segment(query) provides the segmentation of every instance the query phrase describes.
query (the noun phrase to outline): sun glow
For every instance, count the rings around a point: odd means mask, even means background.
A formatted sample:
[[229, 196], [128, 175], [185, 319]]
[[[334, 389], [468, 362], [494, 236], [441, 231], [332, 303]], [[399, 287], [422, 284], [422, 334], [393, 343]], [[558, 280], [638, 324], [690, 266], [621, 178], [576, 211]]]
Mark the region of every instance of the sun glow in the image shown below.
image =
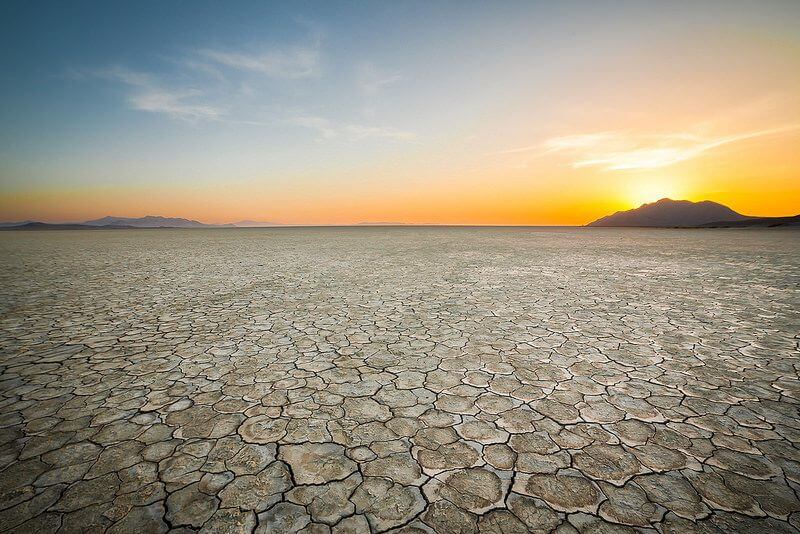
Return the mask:
[[685, 190], [676, 181], [664, 179], [665, 180], [641, 180], [631, 183], [630, 189], [627, 196], [633, 208], [638, 207], [643, 204], [657, 201], [663, 198], [679, 199], [683, 199], [685, 195]]

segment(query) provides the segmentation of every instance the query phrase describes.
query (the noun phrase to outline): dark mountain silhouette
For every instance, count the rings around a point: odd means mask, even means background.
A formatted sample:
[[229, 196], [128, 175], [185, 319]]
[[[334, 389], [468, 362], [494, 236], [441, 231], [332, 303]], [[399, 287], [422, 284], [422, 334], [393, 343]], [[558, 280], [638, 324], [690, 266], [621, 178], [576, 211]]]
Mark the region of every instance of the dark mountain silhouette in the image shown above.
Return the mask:
[[693, 227], [713, 223], [733, 221], [743, 221], [751, 218], [738, 213], [721, 204], [710, 201], [693, 202], [684, 200], [673, 200], [665, 198], [656, 202], [644, 204], [638, 208], [625, 211], [620, 211], [613, 214], [599, 219], [586, 225], [596, 227]]
[[156, 228], [160, 227], [181, 228], [203, 228], [223, 226], [232, 226], [230, 225], [215, 225], [203, 223], [195, 220], [180, 218], [153, 216], [148, 216], [137, 218], [117, 217], [109, 216], [98, 219], [87, 221], [83, 224], [90, 226], [124, 226], [140, 228]]

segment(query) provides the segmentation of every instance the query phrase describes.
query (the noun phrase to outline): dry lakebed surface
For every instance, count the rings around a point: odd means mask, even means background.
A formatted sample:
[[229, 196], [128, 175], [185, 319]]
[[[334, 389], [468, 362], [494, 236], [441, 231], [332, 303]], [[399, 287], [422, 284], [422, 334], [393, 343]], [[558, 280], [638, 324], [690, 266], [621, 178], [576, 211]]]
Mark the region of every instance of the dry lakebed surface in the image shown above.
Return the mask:
[[19, 532], [429, 532], [448, 533], [493, 532], [797, 532], [800, 527], [800, 351], [800, 231], [396, 227], [4, 232], [0, 237], [0, 530]]

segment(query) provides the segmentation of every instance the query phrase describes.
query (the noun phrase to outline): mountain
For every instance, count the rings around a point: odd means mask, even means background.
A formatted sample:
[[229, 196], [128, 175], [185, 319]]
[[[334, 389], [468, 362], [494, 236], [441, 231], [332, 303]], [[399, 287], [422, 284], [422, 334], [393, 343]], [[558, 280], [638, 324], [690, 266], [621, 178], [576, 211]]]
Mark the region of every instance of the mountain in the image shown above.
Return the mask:
[[620, 211], [592, 222], [587, 225], [594, 227], [694, 227], [713, 223], [718, 224], [722, 222], [743, 221], [753, 218], [740, 214], [721, 204], [710, 201], [693, 202], [684, 200], [673, 200], [665, 198], [656, 202], [644, 204], [638, 208], [625, 211]]
[[32, 223], [35, 221], [27, 220], [26, 221], [8, 222], [0, 222], [0, 228], [7, 227], [16, 227]]
[[178, 218], [154, 216], [147, 216], [138, 218], [116, 217], [109, 216], [98, 219], [87, 221], [82, 224], [90, 226], [123, 226], [141, 228], [157, 228], [161, 227], [180, 228], [204, 228], [222, 226], [232, 226], [230, 225], [214, 225], [202, 223], [198, 221], [182, 218]]

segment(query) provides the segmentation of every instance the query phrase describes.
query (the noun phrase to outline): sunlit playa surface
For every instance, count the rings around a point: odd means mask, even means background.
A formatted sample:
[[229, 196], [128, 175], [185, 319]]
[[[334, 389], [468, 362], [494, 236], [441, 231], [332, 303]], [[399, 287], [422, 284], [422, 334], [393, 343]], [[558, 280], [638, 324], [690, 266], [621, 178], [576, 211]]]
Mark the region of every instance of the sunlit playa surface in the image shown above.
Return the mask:
[[794, 532], [800, 524], [800, 412], [798, 332], [800, 325], [800, 234], [789, 230], [678, 230], [419, 228], [266, 229], [15, 232], [0, 233], [0, 463], [0, 529], [21, 532], [188, 532], [511, 532], [631, 532]]

